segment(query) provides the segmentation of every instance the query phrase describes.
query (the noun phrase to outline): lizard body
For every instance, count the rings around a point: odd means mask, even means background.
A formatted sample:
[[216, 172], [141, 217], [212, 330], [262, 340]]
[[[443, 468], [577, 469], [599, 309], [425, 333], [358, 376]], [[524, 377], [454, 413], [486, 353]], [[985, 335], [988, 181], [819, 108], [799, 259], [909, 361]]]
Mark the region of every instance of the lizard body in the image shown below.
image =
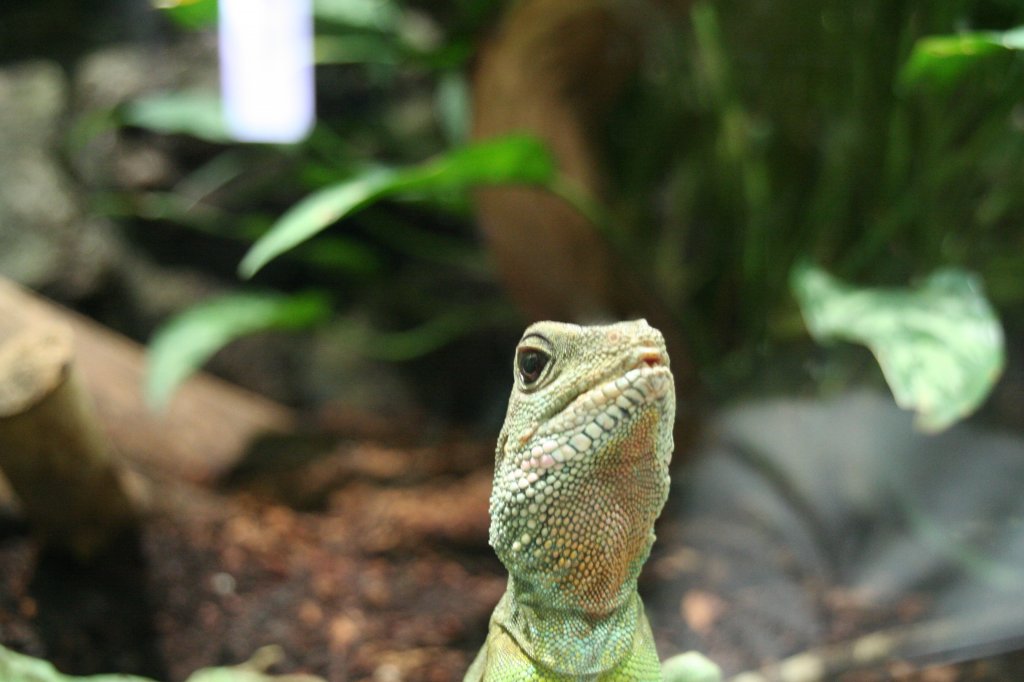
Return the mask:
[[498, 682], [557, 680], [661, 680], [661, 671], [650, 627], [636, 588], [637, 578], [654, 542], [653, 525], [668, 496], [675, 399], [673, 381], [662, 335], [643, 320], [591, 327], [543, 321], [528, 328], [519, 344], [514, 365], [515, 383], [496, 450], [495, 478], [490, 503], [490, 542], [509, 571], [509, 587], [492, 615], [487, 640], [464, 680]]

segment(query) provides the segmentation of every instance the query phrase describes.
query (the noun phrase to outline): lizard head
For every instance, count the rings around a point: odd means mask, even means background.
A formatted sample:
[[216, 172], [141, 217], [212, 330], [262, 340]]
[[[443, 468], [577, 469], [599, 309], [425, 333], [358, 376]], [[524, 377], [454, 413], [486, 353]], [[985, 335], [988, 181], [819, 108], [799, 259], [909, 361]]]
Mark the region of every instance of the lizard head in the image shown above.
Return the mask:
[[597, 615], [617, 608], [635, 589], [636, 578], [654, 540], [653, 525], [667, 498], [675, 405], [673, 380], [662, 334], [642, 320], [600, 326], [582, 326], [552, 322], [538, 322], [527, 329], [516, 350], [513, 369], [514, 385], [496, 455], [495, 479], [491, 499], [491, 543], [514, 579], [524, 583], [519, 597]]

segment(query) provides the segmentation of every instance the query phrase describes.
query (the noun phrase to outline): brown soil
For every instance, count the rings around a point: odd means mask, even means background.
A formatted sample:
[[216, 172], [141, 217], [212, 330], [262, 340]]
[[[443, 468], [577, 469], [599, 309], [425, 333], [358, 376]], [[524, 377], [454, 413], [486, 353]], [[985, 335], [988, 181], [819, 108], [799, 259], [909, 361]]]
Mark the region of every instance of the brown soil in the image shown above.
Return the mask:
[[119, 671], [179, 681], [199, 667], [240, 662], [264, 644], [279, 644], [287, 652], [281, 670], [314, 672], [331, 680], [384, 679], [458, 680], [485, 634], [489, 612], [506, 585], [502, 569], [486, 547], [488, 476], [478, 465], [490, 456], [482, 444], [454, 440], [427, 447], [398, 447], [382, 442], [279, 438], [256, 449], [255, 460], [269, 461], [270, 451], [291, 453], [294, 466], [267, 471], [249, 461], [212, 489], [142, 474], [154, 507], [139, 529], [86, 567], [64, 557], [41, 554], [23, 526], [8, 516], [0, 531], [0, 641], [23, 652], [50, 659], [63, 671], [80, 674]]

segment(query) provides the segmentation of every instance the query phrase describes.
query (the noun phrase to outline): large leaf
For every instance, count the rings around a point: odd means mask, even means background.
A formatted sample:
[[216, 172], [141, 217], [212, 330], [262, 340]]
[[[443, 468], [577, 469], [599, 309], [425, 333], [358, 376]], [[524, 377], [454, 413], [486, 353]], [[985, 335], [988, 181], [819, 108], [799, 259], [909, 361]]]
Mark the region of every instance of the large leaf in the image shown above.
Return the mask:
[[382, 198], [397, 195], [441, 196], [477, 185], [506, 183], [547, 184], [555, 178], [555, 165], [551, 154], [541, 142], [529, 136], [510, 136], [469, 145], [419, 165], [402, 169], [378, 168], [368, 170], [349, 180], [326, 187], [308, 196], [286, 212], [276, 224], [251, 247], [238, 268], [243, 277], [251, 277], [270, 261], [319, 233], [340, 219]]
[[208, 92], [185, 91], [163, 93], [139, 99], [126, 106], [122, 114], [122, 120], [126, 124], [143, 128], [162, 134], [183, 134], [214, 142], [228, 142], [232, 140], [225, 125], [220, 99], [216, 93]]
[[919, 39], [900, 74], [901, 83], [908, 86], [927, 84], [943, 87], [955, 84], [966, 72], [969, 67], [980, 59], [989, 55], [1015, 50], [1024, 50], [1024, 26], [1005, 32], [971, 32], [952, 35], [930, 36]]
[[841, 282], [819, 268], [801, 267], [794, 271], [793, 286], [811, 336], [820, 341], [843, 339], [867, 345], [876, 357], [898, 405], [917, 411], [917, 427], [929, 432], [941, 431], [976, 409], [990, 392], [1004, 365], [1004, 341], [1002, 329], [975, 276], [954, 268], [936, 272], [915, 289], [858, 289]]
[[255, 332], [274, 329], [294, 329], [306, 327], [325, 319], [331, 310], [326, 298], [318, 294], [303, 294], [289, 297], [277, 294], [232, 294], [209, 300], [192, 307], [166, 323], [156, 331], [148, 349], [147, 360], [146, 395], [148, 403], [157, 408], [164, 406], [175, 389], [217, 351], [235, 339]]

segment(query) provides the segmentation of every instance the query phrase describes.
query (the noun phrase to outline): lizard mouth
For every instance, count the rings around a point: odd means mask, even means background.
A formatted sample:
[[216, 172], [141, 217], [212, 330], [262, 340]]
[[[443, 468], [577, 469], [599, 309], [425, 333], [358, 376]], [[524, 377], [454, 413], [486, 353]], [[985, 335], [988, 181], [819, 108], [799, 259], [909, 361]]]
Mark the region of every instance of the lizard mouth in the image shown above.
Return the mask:
[[564, 409], [563, 413], [572, 413], [577, 417], [581, 414], [589, 414], [590, 419], [596, 419], [601, 411], [610, 412], [609, 416], [618, 419], [623, 418], [607, 407], [614, 405], [628, 416], [639, 406], [663, 398], [673, 386], [673, 379], [670, 371], [667, 353], [661, 348], [654, 346], [645, 346], [636, 349], [631, 366], [623, 373], [613, 375], [579, 396]]
[[534, 444], [521, 464], [524, 473], [536, 468], [542, 470], [586, 457], [616, 432], [623, 423], [629, 422], [641, 408], [664, 400], [673, 391], [673, 380], [664, 351], [654, 348], [641, 350], [634, 366], [623, 373], [606, 380], [578, 396], [544, 425], [535, 436]]
[[601, 412], [610, 413], [610, 416], [622, 419], [609, 406], [615, 406], [627, 416], [640, 406], [663, 398], [672, 387], [672, 376], [670, 370], [662, 361], [663, 354], [652, 355], [643, 357], [637, 365], [620, 376], [606, 381], [581, 395], [568, 406], [566, 411], [589, 413], [593, 419], [597, 419]]
[[[574, 399], [553, 421], [560, 422], [569, 430], [575, 425], [592, 423], [604, 432], [614, 428], [616, 423], [628, 418], [640, 407], [664, 398], [673, 386], [673, 378], [667, 365], [668, 359], [664, 351], [657, 348], [641, 348], [637, 353], [632, 367], [623, 373], [612, 376]], [[596, 435], [596, 428], [590, 428], [592, 432]]]

